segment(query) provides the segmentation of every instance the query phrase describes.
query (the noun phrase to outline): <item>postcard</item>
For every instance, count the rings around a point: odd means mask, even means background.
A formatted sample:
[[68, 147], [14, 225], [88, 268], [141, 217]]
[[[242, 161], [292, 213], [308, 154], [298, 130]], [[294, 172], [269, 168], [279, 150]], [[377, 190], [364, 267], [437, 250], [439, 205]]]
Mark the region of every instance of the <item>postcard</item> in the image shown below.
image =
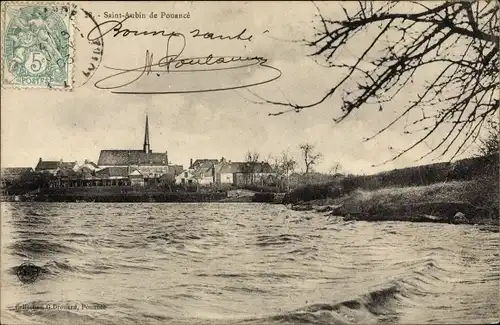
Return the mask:
[[4, 1], [1, 5], [1, 284], [0, 323], [5, 324], [222, 324], [496, 323], [499, 318], [499, 116], [499, 46], [498, 1], [295, 1], [205, 1]]

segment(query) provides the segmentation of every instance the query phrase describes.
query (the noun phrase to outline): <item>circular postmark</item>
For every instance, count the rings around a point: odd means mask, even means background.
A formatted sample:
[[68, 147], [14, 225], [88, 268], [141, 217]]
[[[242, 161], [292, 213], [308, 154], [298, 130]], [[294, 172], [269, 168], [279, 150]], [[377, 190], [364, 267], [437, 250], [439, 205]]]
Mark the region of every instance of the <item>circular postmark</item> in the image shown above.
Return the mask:
[[4, 50], [4, 58], [7, 71], [13, 79], [13, 83], [21, 85], [43, 85], [49, 83], [56, 85], [68, 85], [70, 76], [68, 64], [69, 52], [68, 40], [70, 35], [68, 28], [61, 15], [53, 8], [46, 6], [28, 5], [12, 11], [12, 16], [5, 31]]
[[[104, 43], [99, 24], [92, 12], [85, 10], [85, 9], [74, 4], [70, 16], [71, 23], [75, 33], [75, 47], [78, 48], [77, 55], [77, 57], [73, 60], [75, 63], [74, 87], [80, 87], [85, 85], [94, 75], [102, 62], [104, 49]], [[88, 40], [88, 33], [96, 28], [100, 36], [99, 38], [92, 40]]]
[[22, 264], [17, 268], [16, 274], [18, 278], [21, 282], [26, 284], [35, 282], [40, 274], [41, 271], [40, 267], [37, 266], [31, 263], [26, 262]]

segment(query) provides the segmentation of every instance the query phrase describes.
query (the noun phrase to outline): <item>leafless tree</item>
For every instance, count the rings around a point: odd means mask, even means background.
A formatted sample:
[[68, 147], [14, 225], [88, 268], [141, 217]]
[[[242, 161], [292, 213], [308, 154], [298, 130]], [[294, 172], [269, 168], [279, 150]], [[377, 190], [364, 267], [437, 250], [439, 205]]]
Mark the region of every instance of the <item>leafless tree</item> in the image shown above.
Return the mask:
[[283, 151], [279, 161], [280, 168], [284, 177], [286, 177], [287, 181], [287, 190], [289, 193], [290, 189], [290, 176], [294, 171], [297, 164], [297, 162], [291, 157], [287, 151]]
[[304, 160], [305, 166], [305, 174], [307, 174], [311, 171], [313, 167], [319, 163], [322, 158], [322, 154], [320, 153], [316, 153], [316, 150], [314, 145], [313, 144], [305, 143], [306, 144], [301, 144], [299, 147], [301, 151], [302, 156]]
[[245, 161], [248, 162], [258, 162], [260, 158], [260, 154], [256, 152], [254, 152], [248, 151], [245, 156]]
[[488, 127], [486, 135], [482, 138], [479, 139], [478, 144], [478, 156], [486, 156], [494, 154], [499, 154], [500, 149], [499, 144], [500, 146], [500, 123], [492, 119], [488, 121]]
[[297, 161], [291, 156], [288, 150], [284, 150], [281, 154], [281, 156], [268, 156], [267, 162], [271, 165], [274, 172], [275, 172], [281, 188], [283, 189], [286, 180], [287, 189], [289, 192], [290, 184], [290, 176], [294, 172], [297, 165]]
[[294, 172], [297, 163], [294, 158], [291, 157], [288, 152], [284, 151], [281, 156], [280, 163], [282, 169], [285, 175], [289, 176], [290, 174]]
[[248, 183], [253, 184], [254, 182], [254, 175], [256, 171], [257, 165], [259, 163], [260, 155], [259, 153], [255, 152], [248, 151], [245, 155], [245, 163], [246, 163], [244, 167], [245, 181], [248, 185]]
[[[312, 102], [301, 104], [264, 99], [264, 103], [272, 103], [286, 108], [270, 115], [278, 115], [288, 112], [297, 112], [324, 103], [334, 95], [340, 95], [342, 99], [341, 115], [333, 121], [341, 122], [358, 108], [382, 110], [388, 102], [392, 102], [401, 95], [407, 104], [399, 109], [398, 115], [365, 141], [372, 139], [401, 121], [406, 125], [404, 134], [417, 134], [417, 140], [396, 154], [388, 161], [396, 159], [421, 144], [430, 146], [428, 152], [421, 159], [432, 154], [440, 157], [449, 153], [452, 159], [466, 150], [476, 141], [486, 120], [500, 110], [497, 85], [499, 72], [498, 54], [499, 50], [499, 0], [484, 1], [457, 1], [435, 2], [395, 1], [381, 2], [377, 1], [339, 2], [337, 11], [330, 14], [319, 9], [314, 26], [317, 31], [312, 38], [303, 42], [313, 49], [312, 57], [326, 61], [327, 68], [334, 69], [334, 74], [340, 76], [323, 96]], [[364, 46], [351, 61], [344, 62], [338, 58], [354, 44]], [[424, 69], [428, 81], [419, 89], [414, 81]], [[438, 141], [429, 145], [426, 141], [443, 134]], [[343, 19], [329, 19], [339, 12]], [[366, 39], [366, 33], [376, 32], [372, 38]], [[418, 89], [418, 93], [413, 96], [409, 90]]]
[[330, 175], [334, 175], [338, 173], [339, 173], [342, 168], [340, 164], [341, 163], [335, 162], [330, 169], [329, 172]]

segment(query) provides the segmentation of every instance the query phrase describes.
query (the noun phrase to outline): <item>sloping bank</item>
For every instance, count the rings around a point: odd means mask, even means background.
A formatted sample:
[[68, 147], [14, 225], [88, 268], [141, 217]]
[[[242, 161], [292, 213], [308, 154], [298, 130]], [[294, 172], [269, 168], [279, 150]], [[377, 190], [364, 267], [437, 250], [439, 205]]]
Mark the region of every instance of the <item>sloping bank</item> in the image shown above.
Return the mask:
[[295, 210], [312, 210], [342, 217], [346, 220], [432, 222], [470, 224], [486, 224], [499, 225], [498, 192], [498, 182], [491, 182], [491, 178], [471, 181], [456, 181], [432, 184], [425, 186], [398, 187], [384, 188], [373, 190], [364, 190], [358, 189], [335, 198], [328, 198], [292, 204], [291, 208]]

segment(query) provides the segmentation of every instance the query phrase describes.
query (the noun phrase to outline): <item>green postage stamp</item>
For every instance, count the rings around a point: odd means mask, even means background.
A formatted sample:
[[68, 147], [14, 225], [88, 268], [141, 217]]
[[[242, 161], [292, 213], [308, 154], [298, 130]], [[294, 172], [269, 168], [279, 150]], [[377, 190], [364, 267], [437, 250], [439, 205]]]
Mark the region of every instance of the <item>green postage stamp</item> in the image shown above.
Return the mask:
[[2, 86], [6, 87], [27, 88], [72, 89], [72, 77], [73, 47], [71, 22], [72, 14], [72, 9], [70, 4], [42, 2], [3, 2], [2, 14]]

